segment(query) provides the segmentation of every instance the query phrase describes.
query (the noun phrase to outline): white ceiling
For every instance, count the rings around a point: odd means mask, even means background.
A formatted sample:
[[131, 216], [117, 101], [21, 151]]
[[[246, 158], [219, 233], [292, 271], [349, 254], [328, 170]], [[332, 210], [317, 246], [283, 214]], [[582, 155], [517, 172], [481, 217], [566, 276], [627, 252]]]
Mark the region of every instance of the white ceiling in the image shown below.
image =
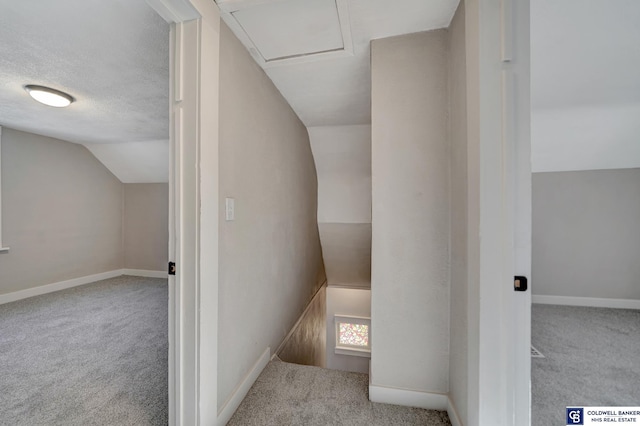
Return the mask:
[[640, 0], [591, 0], [534, 0], [531, 4], [532, 161], [533, 170], [539, 172], [640, 167]]
[[233, 12], [233, 16], [241, 26], [243, 31], [250, 35], [252, 41], [267, 61], [282, 58], [294, 56], [310, 52], [323, 52], [344, 48], [335, 0], [287, 0], [270, 3], [260, 4]]
[[[428, 30], [448, 27], [460, 0], [395, 0], [391, 2], [383, 0], [217, 0], [226, 22], [254, 56], [299, 116], [306, 126], [325, 126], [370, 124], [370, 40]], [[344, 55], [313, 55], [314, 52], [335, 49], [339, 39], [345, 39], [344, 23], [350, 29], [344, 48], [354, 52]], [[260, 56], [265, 58], [294, 55], [299, 57], [277, 64], [261, 61]], [[323, 13], [310, 13], [307, 1]], [[327, 40], [327, 45], [314, 43], [320, 35]], [[244, 25], [243, 17], [252, 16], [251, 24]], [[305, 22], [301, 27], [294, 22]], [[294, 3], [305, 7], [293, 7]]]
[[[62, 0], [50, 1], [0, 0], [0, 121], [0, 125], [86, 145], [130, 142], [167, 141], [169, 130], [168, 98], [169, 86], [169, 25], [142, 0]], [[69, 107], [61, 109], [44, 106], [32, 100], [23, 89], [24, 84], [36, 84], [48, 86], [67, 92], [78, 100]], [[168, 156], [154, 155], [155, 163], [149, 168], [143, 163], [139, 164], [140, 177], [134, 169], [125, 179], [167, 181], [166, 177], [155, 172], [161, 164], [167, 176]], [[113, 151], [122, 151], [123, 146]]]
[[159, 141], [132, 142], [117, 144], [88, 144], [84, 145], [123, 183], [149, 183], [168, 182], [169, 176], [168, 160], [169, 156], [169, 142], [165, 140]]

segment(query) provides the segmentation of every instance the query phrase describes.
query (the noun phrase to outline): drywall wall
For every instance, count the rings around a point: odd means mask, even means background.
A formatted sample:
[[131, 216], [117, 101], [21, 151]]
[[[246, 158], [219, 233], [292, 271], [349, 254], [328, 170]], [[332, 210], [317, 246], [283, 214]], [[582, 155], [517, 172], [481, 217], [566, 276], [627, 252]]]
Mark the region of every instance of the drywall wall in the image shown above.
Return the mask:
[[640, 17], [640, 3], [635, 1], [620, 2], [567, 0], [563, 1], [531, 1], [529, 18], [531, 25], [531, 133], [533, 140], [531, 158], [533, 172], [542, 172], [629, 168], [640, 168], [640, 144], [637, 136], [640, 131], [640, 78], [640, 56], [626, 53], [635, 50], [638, 43], [637, 22]]
[[[307, 130], [273, 84], [227, 27], [223, 23], [220, 36], [220, 100], [219, 105], [220, 221], [218, 372], [218, 405], [219, 409], [267, 347], [277, 348], [296, 322], [324, 280], [317, 221], [317, 179]], [[225, 197], [235, 198], [235, 221], [224, 221]]]
[[1, 254], [7, 251], [7, 247], [4, 246], [2, 242], [2, 182], [1, 184], [2, 178], [2, 166], [1, 157], [2, 151], [1, 147], [2, 135], [2, 128], [0, 125], [0, 254]]
[[370, 288], [371, 250], [371, 125], [353, 125], [351, 126], [336, 126], [312, 127], [308, 129], [318, 177], [318, 221], [328, 285], [346, 285]]
[[372, 41], [372, 322], [373, 338], [371, 368], [373, 385], [432, 392], [448, 392], [449, 354], [449, 155], [447, 139], [448, 88], [447, 84], [448, 58], [446, 29]]
[[[336, 341], [336, 334], [335, 315], [341, 315], [365, 317], [371, 317], [371, 290], [367, 289], [361, 289], [328, 287], [326, 300], [326, 328], [327, 332], [326, 351], [326, 364], [327, 368], [354, 372], [369, 373], [369, 357], [354, 356], [335, 353]], [[370, 338], [374, 331], [370, 330]]]
[[450, 248], [450, 325], [449, 388], [450, 396], [461, 419], [465, 421], [467, 417], [467, 305], [468, 298], [467, 253], [467, 198], [468, 194], [467, 183], [466, 68], [465, 17], [464, 1], [460, 3], [449, 28], [449, 120], [451, 197], [450, 202], [451, 225]]
[[326, 323], [326, 314], [327, 296], [326, 287], [322, 287], [316, 294], [312, 300], [296, 325], [276, 353], [283, 361], [292, 363], [322, 367], [326, 367], [326, 340], [327, 336]]
[[533, 173], [533, 219], [532, 290], [534, 295], [543, 295], [627, 299], [640, 299], [640, 287], [637, 280], [640, 275], [640, 263], [637, 258], [640, 251], [640, 168], [629, 169], [541, 173]]
[[354, 125], [352, 126], [339, 126], [309, 127], [308, 130], [318, 177], [318, 223], [371, 223], [371, 125]]
[[166, 271], [168, 259], [168, 184], [162, 183], [138, 183], [136, 184], [124, 184], [124, 267], [130, 269], [136, 269], [158, 271]]
[[123, 226], [123, 190], [121, 182], [110, 172], [83, 146], [55, 139], [3, 128], [2, 133], [2, 149], [3, 243], [11, 248], [10, 252], [0, 254], [0, 293], [8, 293], [70, 279], [123, 268]]
[[371, 278], [371, 223], [356, 224], [348, 223], [318, 223], [322, 245], [322, 249], [328, 284], [333, 285], [344, 285], [370, 288]]
[[[637, 135], [640, 130], [640, 122], [636, 119], [640, 114], [640, 102], [626, 102], [614, 104], [586, 105], [574, 107], [546, 109], [533, 109], [531, 116], [531, 138], [536, 142], [532, 144], [531, 160], [533, 172], [576, 171], [583, 170], [636, 168], [640, 166], [640, 144], [637, 139]], [[533, 93], [540, 89], [549, 83], [533, 85]]]

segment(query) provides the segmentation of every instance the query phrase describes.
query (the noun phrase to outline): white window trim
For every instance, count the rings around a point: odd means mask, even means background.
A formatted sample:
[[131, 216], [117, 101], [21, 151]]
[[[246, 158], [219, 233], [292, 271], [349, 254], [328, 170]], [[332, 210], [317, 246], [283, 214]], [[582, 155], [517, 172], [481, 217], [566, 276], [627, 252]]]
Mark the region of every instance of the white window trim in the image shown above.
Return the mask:
[[[334, 317], [335, 339], [335, 354], [364, 357], [371, 358], [371, 318], [369, 317], [354, 316], [350, 315], [335, 314]], [[368, 347], [360, 347], [341, 344], [339, 342], [340, 337], [339, 328], [340, 323], [360, 324], [368, 326]]]
[[9, 252], [9, 247], [4, 247], [2, 237], [2, 169], [2, 163], [1, 159], [2, 153], [2, 128], [0, 125], [0, 254]]

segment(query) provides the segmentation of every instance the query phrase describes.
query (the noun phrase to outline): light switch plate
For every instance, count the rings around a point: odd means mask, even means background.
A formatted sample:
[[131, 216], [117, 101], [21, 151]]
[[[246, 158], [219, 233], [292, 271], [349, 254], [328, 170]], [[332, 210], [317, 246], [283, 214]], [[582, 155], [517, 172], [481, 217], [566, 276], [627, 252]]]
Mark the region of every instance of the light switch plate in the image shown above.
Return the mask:
[[226, 215], [225, 213], [226, 221], [233, 221], [235, 218], [235, 202], [234, 198], [226, 198], [225, 201], [225, 207]]

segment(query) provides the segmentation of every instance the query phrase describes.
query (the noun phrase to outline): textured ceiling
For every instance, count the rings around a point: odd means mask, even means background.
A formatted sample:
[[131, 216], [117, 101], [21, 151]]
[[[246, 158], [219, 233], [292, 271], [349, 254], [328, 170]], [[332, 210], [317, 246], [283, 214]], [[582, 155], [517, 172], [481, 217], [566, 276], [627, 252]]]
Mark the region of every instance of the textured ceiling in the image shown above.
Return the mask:
[[[169, 74], [169, 25], [142, 0], [58, 0], [54, 1], [0, 0], [0, 125], [82, 144], [136, 142], [168, 140], [169, 126], [168, 102]], [[22, 88], [26, 84], [39, 84], [66, 91], [78, 100], [69, 107], [60, 109], [44, 106], [31, 99]], [[162, 158], [162, 166], [167, 169], [168, 158]], [[167, 180], [158, 174], [156, 181]]]
[[534, 171], [562, 171], [640, 167], [640, 16], [640, 2], [636, 0], [596, 0], [586, 2], [582, 0], [536, 0], [531, 2], [531, 78], [532, 100], [532, 165]]
[[[349, 0], [347, 4], [354, 54], [336, 58], [318, 60], [312, 57], [306, 62], [264, 67], [266, 72], [302, 120], [306, 126], [323, 126], [365, 124], [370, 124], [370, 64], [369, 43], [374, 39], [440, 28], [448, 26], [460, 0], [396, 0], [392, 2], [379, 0]], [[261, 46], [272, 42], [274, 50], [295, 51], [298, 40], [313, 36], [320, 28], [312, 22], [301, 33], [292, 33], [283, 38], [278, 30], [278, 36], [270, 40], [263, 33], [260, 40]], [[243, 5], [258, 4], [263, 11], [269, 7], [279, 7], [280, 0], [261, 2], [249, 0], [217, 0], [222, 9], [242, 7]], [[246, 39], [246, 35], [237, 32], [240, 28], [231, 26], [241, 40]], [[268, 25], [269, 13], [263, 13], [264, 25]], [[247, 6], [242, 13], [246, 13], [254, 6]], [[282, 20], [282, 12], [277, 17]], [[246, 44], [248, 48], [254, 47]]]

